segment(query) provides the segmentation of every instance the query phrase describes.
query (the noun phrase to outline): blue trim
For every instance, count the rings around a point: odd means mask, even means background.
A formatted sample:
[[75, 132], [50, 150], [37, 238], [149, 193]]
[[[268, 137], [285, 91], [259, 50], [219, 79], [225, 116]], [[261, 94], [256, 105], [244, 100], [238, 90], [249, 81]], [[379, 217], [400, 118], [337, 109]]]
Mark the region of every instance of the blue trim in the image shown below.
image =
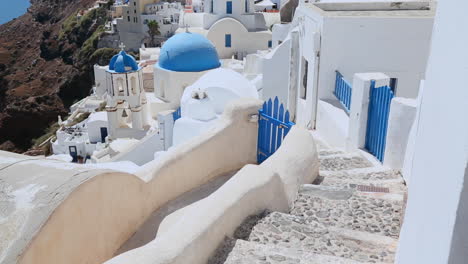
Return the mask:
[[226, 14], [232, 14], [232, 1], [227, 1], [226, 4]]
[[231, 47], [231, 34], [225, 34], [225, 47]]
[[383, 162], [386, 144], [386, 139], [388, 124], [391, 102], [394, 96], [394, 94], [389, 86], [375, 87], [375, 81], [372, 79], [369, 94], [369, 100], [368, 115], [365, 148], [380, 161]]
[[348, 113], [349, 113], [351, 104], [352, 90], [352, 86], [344, 79], [342, 74], [338, 71], [336, 71], [335, 88], [334, 93], [335, 95], [342, 104]]

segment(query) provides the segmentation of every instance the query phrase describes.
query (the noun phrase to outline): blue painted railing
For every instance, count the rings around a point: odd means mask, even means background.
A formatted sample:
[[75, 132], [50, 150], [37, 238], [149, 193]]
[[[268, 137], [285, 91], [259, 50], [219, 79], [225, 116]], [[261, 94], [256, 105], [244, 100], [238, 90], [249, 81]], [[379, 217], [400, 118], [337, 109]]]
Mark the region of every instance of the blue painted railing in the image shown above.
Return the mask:
[[338, 71], [336, 71], [335, 89], [334, 93], [335, 95], [339, 100], [348, 112], [350, 111], [351, 101], [352, 90], [352, 86], [344, 79], [342, 74]]
[[273, 154], [280, 146], [284, 138], [295, 123], [289, 121], [290, 115], [283, 105], [279, 103], [278, 97], [275, 97], [274, 102], [270, 99], [264, 103], [262, 108], [259, 111], [259, 124], [258, 139], [257, 160], [259, 164], [261, 163]]
[[175, 111], [173, 113], [173, 118], [174, 122], [180, 118], [181, 116], [181, 109], [180, 107]]
[[387, 129], [391, 102], [394, 96], [393, 92], [389, 86], [375, 87], [375, 81], [371, 81], [370, 94], [370, 99], [368, 111], [368, 118], [365, 148], [379, 160], [383, 161], [385, 150]]

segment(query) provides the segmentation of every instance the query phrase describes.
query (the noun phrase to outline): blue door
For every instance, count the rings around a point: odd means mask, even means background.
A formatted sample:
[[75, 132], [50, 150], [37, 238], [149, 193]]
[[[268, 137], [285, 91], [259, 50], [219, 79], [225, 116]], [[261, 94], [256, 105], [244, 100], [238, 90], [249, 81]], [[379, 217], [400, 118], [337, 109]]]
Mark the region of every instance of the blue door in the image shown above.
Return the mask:
[[101, 142], [103, 143], [105, 142], [105, 138], [108, 136], [108, 132], [107, 127], [102, 127], [100, 128], [101, 136]]
[[232, 1], [227, 1], [226, 4], [226, 13], [228, 14], [232, 14]]
[[72, 156], [73, 159], [72, 162], [76, 162], [78, 161], [78, 157], [77, 150], [76, 146], [69, 146], [69, 150], [70, 156]]
[[390, 86], [375, 87], [375, 81], [371, 81], [370, 94], [370, 99], [368, 111], [368, 117], [365, 148], [379, 160], [382, 162], [384, 158], [388, 122], [390, 110], [391, 102], [394, 96]]

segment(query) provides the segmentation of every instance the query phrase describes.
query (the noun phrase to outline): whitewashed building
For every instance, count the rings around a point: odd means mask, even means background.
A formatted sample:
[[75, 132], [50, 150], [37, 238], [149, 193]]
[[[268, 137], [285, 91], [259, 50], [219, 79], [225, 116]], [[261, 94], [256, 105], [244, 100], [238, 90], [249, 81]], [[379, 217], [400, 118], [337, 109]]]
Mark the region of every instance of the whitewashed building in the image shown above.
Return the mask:
[[[337, 101], [334, 94], [337, 71], [342, 74], [345, 80], [351, 83], [354, 74], [361, 72], [383, 72], [395, 82], [396, 95], [401, 97], [416, 98], [420, 80], [424, 78], [424, 70], [426, 66], [434, 14], [434, 9], [429, 2], [405, 2], [399, 6], [384, 2], [370, 3], [301, 3], [296, 10], [293, 22], [289, 25], [279, 25], [274, 27], [273, 50], [264, 69], [264, 98], [275, 95], [279, 96], [280, 101], [288, 105], [288, 109], [295, 114], [296, 122], [310, 128], [317, 128], [319, 101]], [[289, 56], [290, 63], [284, 61]]]
[[180, 12], [182, 8], [181, 4], [177, 2], [172, 3], [164, 2], [160, 2], [157, 0], [130, 0], [119, 6], [122, 10], [121, 13], [121, 17], [116, 19], [117, 23], [117, 28], [119, 35], [120, 41], [124, 43], [129, 50], [137, 51], [149, 36], [147, 32], [148, 30], [147, 23], [151, 20], [157, 21], [160, 27], [161, 37], [169, 37], [177, 30], [178, 26]]
[[[185, 13], [179, 22], [182, 27], [189, 26], [189, 31], [199, 33], [207, 37], [215, 46], [219, 55], [222, 59], [234, 57], [240, 59], [244, 58], [247, 54], [254, 53], [258, 50], [265, 50], [272, 46], [271, 37], [271, 32], [269, 28], [272, 24], [280, 22], [279, 13], [261, 13], [255, 12], [254, 0], [237, 1], [225, 0], [211, 0], [204, 3], [204, 13]], [[183, 32], [181, 27], [177, 32]]]

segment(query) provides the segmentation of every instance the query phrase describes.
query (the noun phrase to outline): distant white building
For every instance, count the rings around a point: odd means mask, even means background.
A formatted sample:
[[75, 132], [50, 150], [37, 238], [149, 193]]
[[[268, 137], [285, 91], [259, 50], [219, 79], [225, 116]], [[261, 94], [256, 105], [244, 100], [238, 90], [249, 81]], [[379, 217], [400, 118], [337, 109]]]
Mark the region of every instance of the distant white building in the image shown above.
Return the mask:
[[117, 29], [119, 33], [120, 41], [124, 43], [129, 50], [137, 51], [149, 36], [147, 32], [148, 30], [147, 23], [151, 20], [157, 21], [160, 27], [161, 36], [165, 37], [169, 37], [177, 30], [179, 22], [179, 17], [180, 13], [183, 8], [179, 2], [169, 3], [156, 0], [129, 0], [123, 4], [119, 4], [117, 9], [119, 13], [121, 12], [121, 17], [117, 18]]
[[145, 5], [145, 12], [141, 16], [143, 23], [143, 31], [146, 32], [148, 31], [147, 23], [152, 20], [156, 21], [159, 25], [159, 30], [164, 37], [169, 37], [176, 32], [179, 26], [179, 21], [180, 13], [183, 8], [180, 2], [174, 2], [170, 3], [166, 2], [159, 2], [161, 3], [149, 4]]
[[[187, 26], [189, 31], [199, 33], [207, 37], [215, 46], [219, 55], [222, 59], [234, 57], [241, 59], [247, 54], [256, 52], [258, 50], [265, 50], [271, 47], [271, 32], [268, 28], [274, 23], [280, 23], [279, 13], [261, 13], [255, 12], [254, 0], [233, 1], [229, 0], [210, 0], [204, 2], [204, 13], [184, 13], [183, 18], [180, 19], [180, 25], [183, 27]], [[184, 29], [180, 28], [177, 32], [183, 32]]]
[[55, 155], [64, 154], [68, 154], [72, 157], [74, 162], [77, 162], [79, 158], [83, 158], [82, 162], [85, 162], [86, 158], [92, 156], [93, 152], [101, 149], [105, 147], [106, 138], [108, 134], [108, 127], [107, 116], [105, 112], [94, 112], [96, 113], [91, 113], [87, 119], [75, 125], [68, 127], [62, 126], [56, 133], [56, 139], [51, 142], [52, 150]]

